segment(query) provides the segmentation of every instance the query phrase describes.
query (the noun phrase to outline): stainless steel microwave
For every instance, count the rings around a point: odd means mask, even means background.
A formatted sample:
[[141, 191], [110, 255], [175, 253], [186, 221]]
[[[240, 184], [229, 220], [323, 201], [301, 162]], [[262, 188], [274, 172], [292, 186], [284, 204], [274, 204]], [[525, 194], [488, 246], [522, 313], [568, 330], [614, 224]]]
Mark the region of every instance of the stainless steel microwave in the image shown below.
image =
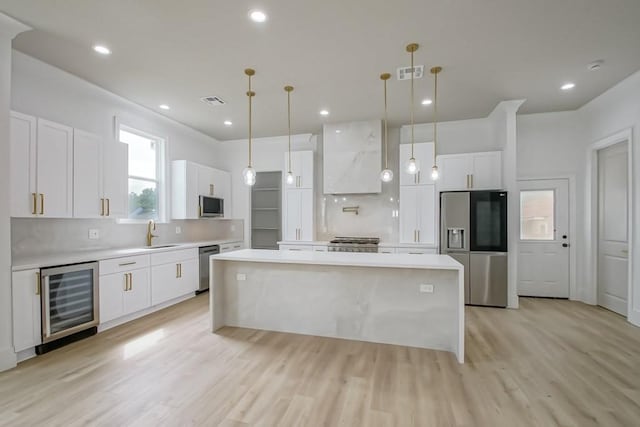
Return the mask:
[[199, 211], [200, 217], [224, 217], [224, 199], [208, 196], [199, 196]]

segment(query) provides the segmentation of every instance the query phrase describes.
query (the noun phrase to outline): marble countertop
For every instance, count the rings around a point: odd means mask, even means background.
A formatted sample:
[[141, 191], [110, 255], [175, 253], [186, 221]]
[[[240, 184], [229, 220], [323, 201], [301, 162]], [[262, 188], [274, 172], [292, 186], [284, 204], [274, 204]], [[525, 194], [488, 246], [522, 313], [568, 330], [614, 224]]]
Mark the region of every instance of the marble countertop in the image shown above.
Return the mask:
[[[201, 247], [203, 246], [218, 245], [241, 241], [236, 239], [227, 239], [223, 240], [217, 240], [175, 243], [166, 243], [167, 247], [149, 248], [145, 247], [91, 250], [67, 252], [60, 252], [52, 254], [45, 254], [19, 257], [12, 260], [12, 271], [19, 271], [61, 265], [95, 261], [136, 255], [157, 253], [161, 252]], [[165, 244], [159, 244], [156, 246], [164, 246]]]
[[329, 265], [363, 267], [376, 267], [418, 269], [462, 270], [463, 266], [452, 258], [447, 255], [384, 254], [372, 253], [321, 252], [298, 252], [270, 250], [245, 249], [228, 253], [210, 256], [212, 260], [269, 263], [313, 264], [320, 265]]

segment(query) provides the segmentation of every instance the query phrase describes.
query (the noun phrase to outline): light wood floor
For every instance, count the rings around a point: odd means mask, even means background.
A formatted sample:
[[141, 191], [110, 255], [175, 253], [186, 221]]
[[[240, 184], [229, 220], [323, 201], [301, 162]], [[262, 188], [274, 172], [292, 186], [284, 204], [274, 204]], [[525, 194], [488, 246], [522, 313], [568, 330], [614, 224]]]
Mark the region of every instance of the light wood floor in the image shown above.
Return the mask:
[[19, 426], [53, 425], [158, 426], [206, 425], [241, 426], [251, 425], [404, 426], [640, 426], [640, 331], [613, 313], [578, 303], [554, 300], [521, 299], [521, 310], [507, 310], [467, 307], [466, 365], [457, 365], [453, 354], [393, 346], [225, 327], [219, 335], [208, 333], [207, 294], [21, 364], [17, 369], [0, 374], [0, 425]]

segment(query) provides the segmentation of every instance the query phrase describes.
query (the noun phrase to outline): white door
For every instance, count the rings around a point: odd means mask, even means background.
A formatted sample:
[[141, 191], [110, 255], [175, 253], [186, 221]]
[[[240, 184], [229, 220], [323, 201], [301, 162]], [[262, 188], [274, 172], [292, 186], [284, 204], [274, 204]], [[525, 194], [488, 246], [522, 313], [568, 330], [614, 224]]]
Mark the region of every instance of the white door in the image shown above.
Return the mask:
[[292, 157], [291, 159], [292, 163], [291, 166], [295, 179], [292, 186], [299, 188], [313, 188], [313, 152], [310, 151], [291, 152]]
[[123, 143], [114, 141], [104, 146], [103, 189], [103, 196], [105, 199], [105, 216], [116, 218], [126, 218], [128, 215], [128, 145]]
[[35, 346], [41, 344], [41, 308], [40, 295], [39, 270], [26, 270], [12, 273], [12, 296], [13, 318], [13, 336], [14, 350], [18, 352]]
[[38, 119], [37, 154], [37, 190], [39, 194], [39, 204], [38, 211], [42, 216], [49, 217], [68, 218], [72, 217], [73, 205], [72, 189], [73, 185], [73, 128], [40, 119]]
[[199, 270], [198, 259], [191, 259], [191, 260], [180, 261], [179, 287], [179, 295], [185, 295], [189, 293], [194, 292], [198, 289], [199, 281]]
[[11, 112], [10, 126], [11, 174], [11, 217], [30, 217], [37, 214], [36, 175], [36, 118], [15, 112]]
[[151, 303], [151, 292], [149, 274], [149, 269], [148, 268], [136, 270], [130, 272], [130, 281], [129, 288], [131, 288], [124, 293], [124, 314], [130, 314], [144, 309], [150, 307]]
[[301, 197], [302, 193], [301, 190], [293, 189], [285, 190], [285, 204], [284, 227], [284, 241], [294, 241], [299, 240], [299, 234], [301, 215]]
[[213, 196], [215, 192], [214, 173], [213, 169], [202, 165], [197, 166], [198, 195]]
[[567, 179], [556, 180], [527, 180], [519, 182], [520, 215], [520, 229], [518, 259], [518, 295], [523, 296], [569, 298], [569, 272], [570, 252], [569, 219], [569, 188]]
[[127, 272], [123, 273], [117, 273], [99, 276], [100, 291], [99, 294], [99, 306], [100, 310], [99, 315], [101, 324], [120, 317], [124, 315], [123, 300], [123, 295], [126, 291], [127, 283], [128, 285]]
[[470, 187], [475, 190], [497, 190], [502, 189], [502, 171], [501, 152], [486, 152], [484, 153], [474, 153], [470, 155]]
[[314, 214], [313, 205], [314, 207], [313, 198], [313, 189], [300, 189], [300, 223], [299, 240], [304, 241], [312, 241], [314, 233], [314, 223], [313, 218]]
[[406, 172], [404, 167], [405, 163], [411, 156], [411, 144], [401, 144], [399, 149], [400, 153], [399, 162], [399, 180], [401, 186], [411, 185], [432, 184], [431, 173], [432, 166], [434, 166], [433, 143], [416, 143], [414, 146], [414, 158], [419, 162], [420, 170], [418, 174], [410, 174]]
[[436, 231], [435, 218], [435, 185], [422, 185], [417, 187], [418, 192], [417, 196], [418, 208], [418, 242], [425, 244], [435, 244], [435, 235]]
[[598, 261], [598, 304], [617, 313], [627, 316], [628, 276], [628, 154], [627, 141], [603, 149], [598, 152]]
[[448, 155], [438, 156], [438, 165], [440, 174], [440, 178], [437, 182], [439, 192], [440, 191], [450, 191], [469, 189], [469, 182], [468, 177], [470, 173], [470, 168], [469, 164], [470, 160], [468, 155], [462, 155]]
[[106, 212], [106, 207], [103, 196], [102, 179], [102, 139], [97, 135], [75, 129], [74, 132], [73, 151], [74, 155], [73, 160], [73, 216], [77, 218], [99, 218], [105, 216]]

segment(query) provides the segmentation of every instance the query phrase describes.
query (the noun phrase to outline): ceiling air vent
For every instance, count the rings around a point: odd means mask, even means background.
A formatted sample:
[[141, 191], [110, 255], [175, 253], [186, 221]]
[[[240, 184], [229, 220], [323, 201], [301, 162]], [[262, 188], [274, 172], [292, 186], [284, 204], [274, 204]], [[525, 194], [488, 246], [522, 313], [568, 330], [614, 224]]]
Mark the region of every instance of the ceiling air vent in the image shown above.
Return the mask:
[[[411, 67], [401, 67], [397, 69], [397, 80], [411, 80], [411, 71], [412, 71]], [[415, 65], [414, 68], [414, 79], [418, 79], [423, 77], [424, 67], [423, 65]]]
[[202, 101], [212, 106], [220, 106], [226, 104], [224, 100], [217, 96], [208, 96], [201, 98]]

